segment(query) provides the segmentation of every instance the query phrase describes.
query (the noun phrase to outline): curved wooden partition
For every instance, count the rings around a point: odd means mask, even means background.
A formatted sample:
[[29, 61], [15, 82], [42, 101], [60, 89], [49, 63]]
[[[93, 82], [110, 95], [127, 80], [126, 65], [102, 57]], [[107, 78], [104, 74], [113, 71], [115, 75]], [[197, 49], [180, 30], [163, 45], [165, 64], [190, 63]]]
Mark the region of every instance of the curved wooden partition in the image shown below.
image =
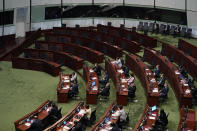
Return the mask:
[[98, 41], [93, 39], [80, 37], [80, 36], [69, 35], [65, 35], [52, 33], [45, 33], [45, 39], [48, 40], [50, 39], [51, 40], [56, 42], [70, 43], [70, 42], [67, 42], [67, 40], [64, 42], [64, 40], [59, 39], [62, 38], [66, 38], [64, 39], [68, 38], [72, 41], [71, 42], [82, 46], [88, 47], [94, 50], [96, 50], [105, 54], [113, 58], [120, 57], [122, 56], [122, 52], [121, 48], [120, 48], [116, 46], [114, 46], [108, 43]]
[[134, 55], [130, 55], [126, 54], [126, 59], [125, 63], [127, 67], [135, 73], [135, 74], [140, 80], [145, 90], [147, 99], [147, 103], [149, 106], [158, 105], [159, 105], [159, 93], [158, 84], [155, 79], [153, 74], [144, 63], [140, 58]]
[[98, 25], [97, 26], [97, 30], [104, 33], [113, 35], [122, 37], [128, 40], [132, 40], [137, 42], [142, 45], [146, 47], [153, 48], [157, 46], [157, 39], [150, 37], [146, 35], [140, 34], [136, 32], [132, 32], [127, 29], [115, 27], [110, 26]]
[[110, 61], [111, 60], [105, 60], [105, 69], [109, 75], [113, 82], [115, 86], [116, 90], [116, 100], [118, 105], [122, 105], [125, 106], [127, 105], [128, 93], [128, 85], [125, 75], [121, 72], [121, 68], [117, 65], [112, 64]]
[[147, 103], [144, 110], [144, 111], [141, 117], [140, 118], [140, 119], [134, 128], [133, 131], [139, 131], [140, 128], [142, 127], [144, 128], [140, 130], [140, 131], [143, 130], [144, 131], [149, 131], [149, 129], [153, 126], [151, 125], [155, 125], [158, 115], [159, 117], [159, 113], [158, 109], [157, 109], [153, 111], [151, 109]]
[[162, 43], [162, 49], [161, 54], [166, 56], [170, 59], [171, 59], [179, 65], [183, 65], [187, 71], [191, 74], [193, 78], [195, 78], [196, 81], [197, 79], [197, 61], [196, 59], [192, 57], [187, 54], [186, 54], [182, 51], [171, 45], [170, 44]]
[[43, 59], [47, 61], [61, 64], [66, 66], [74, 70], [77, 70], [82, 68], [83, 63], [83, 59], [80, 58], [76, 56], [68, 54], [68, 53], [63, 52], [59, 52], [47, 50], [33, 49], [24, 49], [25, 57], [30, 58], [39, 59]]
[[91, 30], [80, 28], [68, 28], [68, 27], [66, 28], [54, 27], [53, 30], [56, 33], [71, 35], [78, 36], [85, 38], [88, 38], [97, 40], [102, 42], [106, 42], [112, 44], [121, 48], [131, 53], [138, 53], [141, 49], [140, 44], [134, 41], [129, 41], [131, 40], [124, 39], [121, 37], [120, 37], [113, 35], [109, 34], [107, 35], [104, 33], [93, 30]]
[[[94, 73], [94, 70], [86, 66], [83, 66], [83, 77], [86, 82], [86, 103], [89, 104], [97, 104], [97, 98], [99, 91], [99, 80], [97, 75], [95, 71]], [[95, 84], [93, 87], [92, 84], [94, 81], [95, 83]]]
[[179, 74], [177, 68], [171, 63], [163, 56], [158, 52], [156, 51], [145, 48], [144, 53], [144, 60], [154, 65], [160, 65], [160, 68], [163, 73], [167, 78], [170, 84], [173, 89], [179, 103], [180, 108], [183, 105], [187, 105], [191, 107], [192, 103], [192, 96], [190, 91], [188, 94], [187, 90], [189, 89], [188, 85], [187, 87], [182, 87], [181, 83], [179, 81]]
[[178, 126], [177, 131], [184, 131], [182, 130], [189, 131], [195, 131], [195, 119], [196, 121], [195, 114], [195, 110], [190, 109], [186, 108], [184, 107], [186, 106], [182, 106], [180, 109], [180, 121]]
[[105, 114], [99, 119], [97, 123], [93, 125], [91, 129], [88, 131], [95, 131], [106, 130], [110, 130], [109, 127], [110, 129], [110, 125], [106, 125], [107, 123], [105, 121], [107, 117], [111, 123], [114, 122], [112, 123], [117, 123], [119, 119], [119, 116], [115, 116], [114, 113], [115, 115], [118, 110], [118, 108], [115, 108], [115, 107], [114, 103], [112, 103], [105, 112]]
[[43, 41], [38, 41], [37, 40], [35, 48], [36, 47], [38, 49], [51, 50], [55, 51], [68, 52], [70, 54], [72, 54], [79, 57], [84, 59], [92, 63], [102, 63], [103, 61], [104, 56], [103, 53], [93, 50], [90, 48], [84, 46], [76, 45], [78, 44], [66, 43], [51, 42]]
[[[15, 128], [16, 131], [26, 131], [31, 127], [31, 123], [30, 123], [32, 119], [34, 119], [33, 117], [36, 115], [38, 119], [42, 121], [44, 123], [47, 119], [47, 117], [49, 114], [47, 110], [47, 108], [46, 108], [50, 101], [48, 100], [43, 103], [37, 108], [32, 112], [26, 115], [18, 120], [14, 122]], [[28, 118], [28, 122], [27, 120]]]
[[[67, 127], [71, 129], [72, 128], [76, 125], [73, 124], [75, 123], [73, 122], [72, 121], [73, 119], [73, 118], [77, 117], [79, 121], [82, 117], [81, 118], [79, 114], [80, 110], [81, 110], [85, 109], [84, 104], [83, 102], [78, 102], [70, 111], [59, 120], [51, 126], [44, 130], [45, 131], [59, 131], [63, 129], [65, 127]], [[70, 123], [72, 122], [73, 123], [72, 124]], [[65, 123], [66, 121], [66, 125]]]
[[52, 75], [53, 76], [58, 76], [58, 75], [61, 70], [60, 65], [56, 63], [47, 61], [40, 59], [23, 58], [18, 57], [12, 57], [12, 68], [23, 69], [29, 70], [33, 70], [45, 72]]
[[179, 39], [178, 46], [179, 49], [188, 54], [196, 59], [197, 59], [197, 47], [193, 45], [188, 42], [185, 41], [181, 39]]

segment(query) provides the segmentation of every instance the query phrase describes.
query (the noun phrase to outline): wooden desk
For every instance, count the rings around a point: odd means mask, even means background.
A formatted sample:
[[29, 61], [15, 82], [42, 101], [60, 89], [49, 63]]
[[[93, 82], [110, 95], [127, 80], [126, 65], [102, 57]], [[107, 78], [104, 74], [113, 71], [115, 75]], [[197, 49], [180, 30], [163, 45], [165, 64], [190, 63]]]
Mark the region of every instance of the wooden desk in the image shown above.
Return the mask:
[[157, 83], [153, 73], [148, 68], [140, 58], [134, 55], [130, 55], [126, 54], [126, 59], [125, 63], [127, 67], [135, 73], [135, 74], [140, 80], [145, 90], [147, 99], [147, 104], [151, 106], [158, 105], [159, 105], [159, 94], [158, 83]]
[[173, 61], [177, 63], [179, 65], [183, 65], [188, 72], [190, 73], [193, 78], [195, 78], [196, 81], [197, 79], [197, 60], [191, 56], [190, 56], [182, 51], [171, 45], [170, 44], [162, 43], [162, 52], [161, 50], [162, 55], [164, 55], [168, 57], [169, 59], [173, 59]]
[[[90, 130], [91, 131], [98, 131], [102, 129], [107, 129], [105, 130], [109, 129], [108, 130], [112, 128], [110, 125], [112, 123], [117, 123], [117, 122], [119, 119], [119, 114], [118, 116], [119, 112], [118, 114], [119, 109], [117, 107], [113, 112], [112, 114], [112, 111], [115, 105], [113, 104], [115, 103], [112, 103], [105, 112], [105, 114], [100, 118], [96, 124], [94, 124]], [[106, 124], [105, 120], [107, 118], [109, 118], [109, 120]], [[102, 127], [100, 126], [103, 125]]]
[[111, 60], [105, 60], [105, 69], [109, 75], [113, 82], [116, 88], [116, 100], [118, 105], [123, 105], [123, 106], [127, 105], [128, 93], [128, 83], [124, 74], [123, 73], [123, 72], [118, 65], [114, 65], [109, 61]]
[[[67, 126], [71, 127], [70, 128], [70, 129], [74, 127], [75, 125], [74, 126], [74, 121], [80, 121], [80, 120], [83, 116], [84, 115], [80, 113], [81, 110], [85, 110], [84, 103], [82, 102], [78, 102], [71, 110], [70, 112], [69, 112], [65, 115], [59, 120], [51, 126], [44, 130], [45, 131], [66, 131]], [[77, 118], [75, 117], [80, 116]], [[63, 123], [66, 122], [66, 124]], [[77, 112], [78, 111], [80, 112]]]
[[70, 54], [72, 54], [88, 61], [92, 63], [102, 63], [103, 61], [104, 56], [103, 53], [99, 52], [95, 50], [93, 50], [90, 48], [82, 46], [76, 44], [68, 43], [51, 42], [43, 41], [37, 41], [36, 43], [36, 47], [38, 47], [38, 49], [50, 50], [57, 51], [66, 52]]
[[[35, 119], [32, 117], [35, 116], [37, 113], [37, 119], [39, 119], [43, 122], [44, 122], [49, 114], [49, 110], [46, 109], [48, 108], [44, 108], [49, 104], [49, 100], [46, 101], [42, 104], [36, 109], [32, 112], [28, 114], [20, 119], [14, 122], [15, 128], [16, 131], [24, 131], [28, 130], [31, 126], [32, 122], [31, 124], [31, 120]], [[29, 119], [29, 122], [26, 120]]]
[[174, 91], [178, 101], [179, 101], [179, 106], [181, 107], [183, 105], [188, 105], [190, 108], [192, 104], [192, 97], [191, 93], [189, 93], [185, 92], [186, 86], [183, 91], [181, 84], [179, 80], [179, 74], [175, 72], [177, 72], [177, 68], [171, 63], [163, 56], [158, 52], [153, 50], [147, 49], [147, 47], [144, 51], [144, 60], [156, 66], [156, 65], [160, 65], [161, 72], [167, 77], [167, 79], [169, 82]]
[[[181, 131], [181, 128], [184, 127], [185, 131], [194, 131], [195, 129], [195, 119], [196, 121], [195, 114], [195, 110], [189, 109], [184, 109], [185, 106], [182, 106], [180, 109], [180, 121], [178, 126], [177, 131]], [[184, 125], [182, 124], [185, 123]]]
[[[146, 104], [144, 111], [140, 119], [134, 128], [133, 131], [137, 131], [140, 126], [143, 126], [144, 128], [145, 129], [141, 131], [146, 131], [150, 129], [151, 128], [154, 123], [155, 125], [158, 115], [159, 117], [159, 112], [157, 108], [155, 111], [150, 111], [152, 110], [148, 108], [151, 108], [147, 105], [149, 104]], [[146, 122], [143, 124], [144, 119]]]
[[197, 47], [193, 45], [188, 42], [185, 41], [181, 39], [179, 39], [178, 46], [179, 49], [188, 54], [194, 58], [197, 59]]
[[64, 74], [64, 75], [60, 73], [59, 74], [59, 78], [60, 78], [57, 88], [57, 101], [60, 103], [66, 103], [68, 100], [68, 93], [70, 89], [71, 82], [70, 81], [70, 76], [68, 74]]
[[74, 28], [68, 27], [64, 28], [60, 27], [54, 27], [53, 30], [54, 32], [59, 33], [70, 35], [79, 36], [84, 38], [88, 38], [97, 40], [101, 42], [106, 42], [119, 47], [132, 53], [138, 53], [141, 49], [140, 44], [134, 41], [132, 41], [122, 38], [122, 37], [110, 34], [106, 35], [105, 33], [97, 31], [91, 30], [80, 28]]
[[12, 57], [12, 68], [23, 69], [32, 70], [41, 71], [51, 74], [53, 76], [57, 76], [59, 73], [61, 69], [59, 64], [53, 62], [49, 62], [41, 59], [23, 58], [16, 57]]
[[71, 69], [76, 70], [81, 69], [83, 64], [83, 59], [80, 58], [76, 56], [72, 55], [69, 54], [65, 52], [60, 52], [59, 50], [59, 52], [47, 50], [33, 49], [24, 49], [24, 53], [28, 55], [26, 57], [37, 59], [43, 59], [50, 62], [60, 63], [71, 68]]
[[[99, 91], [99, 82], [97, 74], [90, 68], [86, 66], [84, 66], [83, 69], [83, 77], [86, 82], [86, 103], [89, 104], [97, 104], [97, 98]], [[95, 84], [92, 88], [92, 83], [95, 82]]]
[[150, 37], [146, 35], [140, 34], [136, 32], [132, 32], [124, 28], [119, 28], [110, 26], [98, 25], [97, 26], [97, 30], [100, 32], [102, 32], [106, 34], [109, 34], [118, 36], [123, 37], [128, 40], [136, 41], [137, 42], [141, 45], [145, 46], [146, 47], [153, 48], [157, 46], [157, 39]]
[[[81, 37], [82, 36], [77, 36], [77, 34], [73, 34], [71, 35], [65, 34], [65, 32], [58, 31], [53, 34], [57, 33], [56, 35], [61, 34], [62, 36], [69, 37], [71, 40], [71, 42], [79, 45], [88, 47], [103, 53], [106, 55], [107, 55], [113, 58], [120, 57], [122, 56], [122, 49], [119, 47], [113, 45], [106, 42], [102, 42], [91, 38]], [[44, 35], [48, 35], [49, 34], [46, 34]], [[52, 35], [52, 34], [50, 35], [51, 37]]]

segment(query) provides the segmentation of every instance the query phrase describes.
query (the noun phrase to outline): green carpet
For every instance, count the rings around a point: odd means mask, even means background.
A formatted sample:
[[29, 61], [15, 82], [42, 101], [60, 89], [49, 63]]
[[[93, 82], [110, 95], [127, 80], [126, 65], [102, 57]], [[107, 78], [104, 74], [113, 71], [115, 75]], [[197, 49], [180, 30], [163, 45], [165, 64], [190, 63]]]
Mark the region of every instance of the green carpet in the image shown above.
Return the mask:
[[[59, 81], [59, 77], [52, 77], [46, 73], [35, 71], [16, 69], [12, 69], [10, 62], [0, 62], [0, 89], [1, 87], [0, 94], [1, 98], [0, 99], [0, 110], [1, 114], [0, 121], [0, 131], [11, 131], [15, 130], [14, 127], [14, 122], [25, 115], [31, 112], [36, 108], [42, 103], [48, 99], [56, 102], [56, 91], [57, 85]], [[144, 94], [144, 90], [138, 78], [136, 78], [135, 83], [137, 87], [136, 96], [135, 100], [139, 100], [135, 103], [133, 102], [124, 107], [127, 112], [129, 112], [130, 121], [129, 125], [133, 128], [141, 116], [145, 106], [146, 102], [146, 98]], [[179, 120], [178, 102], [177, 101], [172, 88], [170, 88], [167, 101], [159, 106], [160, 110], [162, 107], [169, 115], [169, 122], [168, 127], [169, 131], [175, 131], [177, 127]], [[103, 115], [105, 111], [112, 102], [116, 100], [116, 93], [112, 81], [110, 80], [111, 87], [110, 92], [110, 96], [108, 101], [101, 101], [99, 100], [97, 105], [91, 105], [93, 111], [95, 109], [97, 110], [96, 114], [97, 120]], [[85, 90], [86, 84], [82, 78], [78, 75], [79, 88], [80, 94], [78, 100], [71, 100], [65, 104], [58, 104], [59, 107], [62, 107], [62, 115], [66, 114], [78, 101], [85, 101], [86, 94]], [[178, 38], [174, 38], [170, 36], [152, 35], [148, 34], [162, 41], [164, 41], [177, 46]], [[68, 73], [69, 74], [73, 72], [72, 70], [64, 66], [62, 69], [64, 73]], [[197, 40], [191, 39], [186, 41], [190, 42], [195, 45], [197, 45]], [[156, 49], [158, 50], [162, 49], [160, 43]], [[89, 66], [93, 66], [90, 62], [84, 61]], [[143, 50], [139, 53], [139, 55], [143, 56]], [[197, 106], [194, 106], [193, 109], [197, 110]], [[78, 71], [82, 74], [82, 69]], [[101, 64], [101, 66], [104, 67], [104, 63]], [[106, 59], [110, 57], [105, 56]]]

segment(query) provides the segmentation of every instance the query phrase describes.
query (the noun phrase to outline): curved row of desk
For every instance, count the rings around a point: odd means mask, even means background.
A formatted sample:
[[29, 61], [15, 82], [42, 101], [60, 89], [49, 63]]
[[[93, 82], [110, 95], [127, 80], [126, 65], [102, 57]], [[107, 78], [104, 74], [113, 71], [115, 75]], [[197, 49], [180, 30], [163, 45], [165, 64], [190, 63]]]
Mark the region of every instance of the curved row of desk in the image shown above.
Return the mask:
[[179, 77], [180, 73], [179, 73], [177, 68], [163, 56], [158, 52], [156, 51], [145, 48], [144, 53], [144, 57], [143, 55], [144, 60], [151, 64], [155, 66], [158, 65], [160, 65], [161, 72], [165, 75], [170, 84], [174, 91], [178, 101], [180, 107], [183, 105], [188, 105], [190, 108], [192, 104], [192, 96], [190, 90], [189, 92], [189, 87], [188, 85], [183, 87], [179, 81]]
[[161, 54], [166, 56], [173, 61], [179, 65], [181, 65], [185, 67], [185, 68], [193, 78], [195, 78], [196, 81], [197, 79], [197, 60], [194, 58], [186, 54], [182, 51], [171, 45], [170, 44], [162, 43], [162, 49]]
[[[140, 44], [134, 41], [129, 40], [125, 39], [122, 38], [114, 35], [108, 34], [107, 35], [104, 33], [98, 31], [85, 29], [81, 28], [66, 28], [54, 27], [53, 30], [55, 33], [60, 34], [65, 34], [73, 36], [77, 36], [79, 37], [93, 39], [98, 41], [103, 42], [109, 43], [115, 46], [117, 46], [129, 52], [134, 53], [138, 53], [141, 49]], [[90, 46], [93, 47], [93, 45]], [[79, 39], [78, 42], [79, 44]]]
[[188, 54], [196, 59], [197, 59], [197, 47], [181, 39], [179, 39], [178, 46], [179, 49]]
[[45, 33], [45, 38], [47, 41], [64, 42], [65, 44], [65, 41], [61, 39], [57, 39], [58, 37], [60, 38], [67, 37], [65, 38], [69, 37], [71, 40], [71, 42], [76, 44], [90, 48], [94, 50], [96, 50], [105, 54], [106, 55], [107, 55], [113, 58], [120, 57], [122, 56], [122, 50], [118, 47], [116, 47], [108, 43], [105, 43], [94, 39], [82, 37], [80, 36], [68, 35], [64, 33], [64, 34], [49, 33]]
[[126, 54], [126, 58], [125, 63], [128, 68], [133, 71], [136, 76], [140, 79], [141, 83], [145, 90], [147, 99], [147, 104], [150, 106], [159, 105], [159, 93], [158, 84], [155, 78], [154, 79], [154, 74], [149, 69], [140, 58], [135, 55], [130, 55]]
[[26, 115], [18, 120], [14, 122], [15, 128], [16, 131], [24, 131], [28, 130], [31, 126], [32, 122], [31, 124], [31, 120], [33, 120], [35, 115], [38, 117], [36, 118], [40, 120], [44, 123], [46, 123], [48, 115], [49, 115], [49, 113], [47, 109], [47, 107], [50, 101], [48, 100], [46, 101], [40, 105], [40, 106], [30, 113]]
[[94, 70], [89, 67], [85, 65], [83, 67], [83, 77], [86, 82], [86, 103], [89, 104], [96, 104], [97, 102], [97, 98], [99, 91], [99, 80], [97, 75], [95, 71], [94, 73]]
[[128, 84], [125, 76], [121, 68], [115, 63], [113, 63], [109, 60], [105, 60], [105, 69], [107, 72], [109, 76], [112, 80], [115, 86], [116, 90], [116, 101], [118, 105], [121, 105], [126, 106], [128, 101], [127, 102], [128, 96]]
[[65, 43], [45, 41], [37, 41], [35, 46], [37, 49], [50, 50], [56, 51], [59, 52], [59, 51], [62, 52], [66, 52], [70, 54], [70, 55], [74, 55], [88, 61], [92, 63], [102, 63], [103, 61], [104, 56], [103, 53], [99, 52], [95, 50], [93, 50], [87, 47], [82, 46], [75, 44], [73, 44], [69, 42], [70, 43]]
[[140, 34], [136, 32], [131, 32], [130, 30], [122, 28], [115, 27], [102, 25], [97, 25], [97, 30], [104, 33], [113, 35], [121, 37], [131, 41], [135, 41], [139, 43], [139, 44], [144, 46], [146, 47], [153, 48], [157, 46], [157, 39], [150, 37], [146, 35]]

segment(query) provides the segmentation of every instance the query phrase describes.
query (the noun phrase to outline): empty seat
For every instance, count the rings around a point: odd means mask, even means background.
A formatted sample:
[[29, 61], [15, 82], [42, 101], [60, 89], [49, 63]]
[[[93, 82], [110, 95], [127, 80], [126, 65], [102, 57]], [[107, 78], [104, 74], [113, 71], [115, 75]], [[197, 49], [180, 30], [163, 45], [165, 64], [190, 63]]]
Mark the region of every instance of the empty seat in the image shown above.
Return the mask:
[[140, 21], [138, 26], [137, 30], [142, 31], [143, 29], [143, 22]]
[[192, 29], [190, 28], [188, 28], [187, 33], [187, 38], [191, 38], [192, 33]]
[[183, 27], [180, 33], [180, 36], [184, 37], [186, 33], [186, 28]]
[[153, 32], [154, 24], [153, 23], [149, 23], [148, 30], [149, 32]]
[[174, 34], [176, 27], [172, 25], [170, 31], [170, 35], [174, 35]]

